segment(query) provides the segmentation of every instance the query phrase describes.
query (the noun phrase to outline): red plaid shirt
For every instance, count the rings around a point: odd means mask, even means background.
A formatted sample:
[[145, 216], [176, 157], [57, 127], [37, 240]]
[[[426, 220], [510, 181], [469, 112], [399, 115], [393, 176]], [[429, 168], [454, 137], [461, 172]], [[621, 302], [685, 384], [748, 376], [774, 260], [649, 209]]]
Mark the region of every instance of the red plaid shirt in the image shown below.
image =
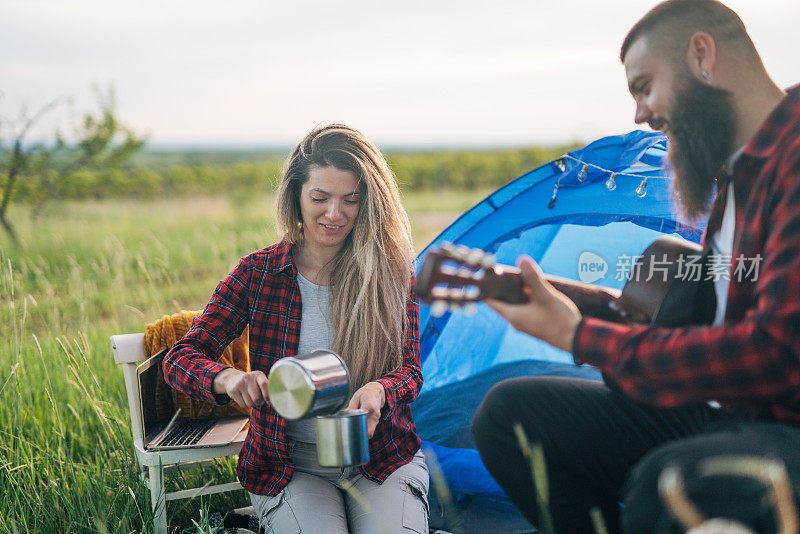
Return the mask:
[[[292, 258], [290, 245], [283, 241], [242, 258], [237, 266], [217, 287], [209, 303], [183, 338], [174, 345], [164, 360], [164, 375], [170, 385], [197, 399], [219, 404], [231, 401], [227, 395], [215, 395], [212, 391], [212, 383], [216, 375], [227, 367], [215, 361], [230, 342], [241, 333], [246, 325], [250, 325], [249, 349], [251, 369], [267, 372], [278, 359], [297, 354], [301, 323], [301, 297], [296, 279], [297, 271]], [[386, 391], [386, 404], [373, 437], [369, 443], [371, 461], [359, 469], [365, 478], [381, 484], [396, 468], [410, 461], [420, 446], [409, 405], [418, 395], [423, 381], [420, 366], [417, 300], [413, 290], [407, 302], [408, 324], [404, 340], [404, 362], [401, 368], [378, 379]], [[237, 472], [241, 485], [255, 494], [276, 495], [292, 478], [294, 467], [287, 450], [284, 420], [268, 405], [252, 408], [249, 430], [238, 461]]]
[[[715, 399], [730, 411], [749, 417], [780, 421], [800, 426], [800, 89], [800, 85], [793, 87], [752, 138], [733, 168], [736, 224], [727, 305], [723, 324], [719, 326], [691, 326], [676, 328], [618, 325], [591, 318], [582, 319], [574, 338], [573, 353], [577, 361], [590, 363], [609, 375], [633, 399], [661, 407], [670, 407]], [[721, 227], [728, 184], [721, 184], [713, 205], [703, 242], [707, 248], [709, 238]], [[736, 271], [740, 256], [750, 268], [761, 258], [757, 278], [751, 273], [741, 276]]]

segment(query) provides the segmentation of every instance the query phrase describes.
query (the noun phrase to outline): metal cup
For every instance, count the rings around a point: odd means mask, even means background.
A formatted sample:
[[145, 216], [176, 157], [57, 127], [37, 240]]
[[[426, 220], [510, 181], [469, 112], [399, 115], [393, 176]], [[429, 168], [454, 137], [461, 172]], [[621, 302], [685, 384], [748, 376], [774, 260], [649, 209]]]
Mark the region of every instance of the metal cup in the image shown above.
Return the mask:
[[343, 361], [336, 353], [326, 350], [317, 350], [307, 354], [283, 358], [277, 361], [270, 370], [268, 378], [269, 401], [279, 415], [288, 420], [297, 420], [317, 415], [334, 413], [343, 407], [348, 401], [349, 387], [349, 372]]
[[317, 457], [319, 465], [325, 467], [336, 467], [355, 466], [367, 463], [370, 459], [367, 431], [367, 411], [362, 409], [345, 409], [331, 415], [316, 417]]

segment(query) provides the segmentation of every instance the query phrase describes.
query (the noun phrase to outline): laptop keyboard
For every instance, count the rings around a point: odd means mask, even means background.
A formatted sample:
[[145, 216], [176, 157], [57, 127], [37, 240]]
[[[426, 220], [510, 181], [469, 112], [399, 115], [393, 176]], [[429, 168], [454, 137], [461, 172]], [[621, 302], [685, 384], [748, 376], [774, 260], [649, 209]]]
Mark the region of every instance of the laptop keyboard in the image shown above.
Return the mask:
[[158, 446], [180, 446], [196, 444], [215, 423], [215, 420], [205, 419], [182, 419], [177, 421]]

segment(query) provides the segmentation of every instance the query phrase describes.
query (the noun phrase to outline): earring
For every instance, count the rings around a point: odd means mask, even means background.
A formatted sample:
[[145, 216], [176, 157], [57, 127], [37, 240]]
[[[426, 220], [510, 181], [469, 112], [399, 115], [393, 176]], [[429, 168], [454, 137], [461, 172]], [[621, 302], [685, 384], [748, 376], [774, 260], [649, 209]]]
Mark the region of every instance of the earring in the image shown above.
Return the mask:
[[710, 82], [712, 77], [711, 73], [708, 72], [704, 70], [702, 71], [702, 75], [707, 82]]

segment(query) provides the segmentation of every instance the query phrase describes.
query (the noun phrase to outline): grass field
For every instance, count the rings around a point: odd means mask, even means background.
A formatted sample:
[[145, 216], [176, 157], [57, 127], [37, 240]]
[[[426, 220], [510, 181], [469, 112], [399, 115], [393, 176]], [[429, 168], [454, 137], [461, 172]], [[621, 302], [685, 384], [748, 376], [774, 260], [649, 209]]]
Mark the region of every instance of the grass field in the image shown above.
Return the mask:
[[[138, 478], [132, 451], [127, 404], [121, 371], [115, 367], [109, 346], [110, 334], [143, 331], [145, 324], [180, 309], [201, 309], [215, 286], [241, 256], [276, 241], [271, 196], [253, 198], [210, 197], [139, 201], [112, 200], [55, 204], [34, 223], [22, 207], [11, 211], [24, 247], [14, 247], [5, 235], [0, 235], [0, 489], [0, 532], [145, 532], [153, 530], [148, 493]], [[454, 192], [432, 191], [404, 195], [417, 251], [468, 207], [486, 195], [487, 191]], [[243, 491], [225, 495], [172, 503], [168, 507], [170, 530], [202, 531], [201, 511], [222, 511], [249, 504]], [[232, 481], [234, 471], [231, 461], [222, 461], [202, 474], [204, 480]], [[188, 487], [182, 475], [168, 478], [169, 489]]]

